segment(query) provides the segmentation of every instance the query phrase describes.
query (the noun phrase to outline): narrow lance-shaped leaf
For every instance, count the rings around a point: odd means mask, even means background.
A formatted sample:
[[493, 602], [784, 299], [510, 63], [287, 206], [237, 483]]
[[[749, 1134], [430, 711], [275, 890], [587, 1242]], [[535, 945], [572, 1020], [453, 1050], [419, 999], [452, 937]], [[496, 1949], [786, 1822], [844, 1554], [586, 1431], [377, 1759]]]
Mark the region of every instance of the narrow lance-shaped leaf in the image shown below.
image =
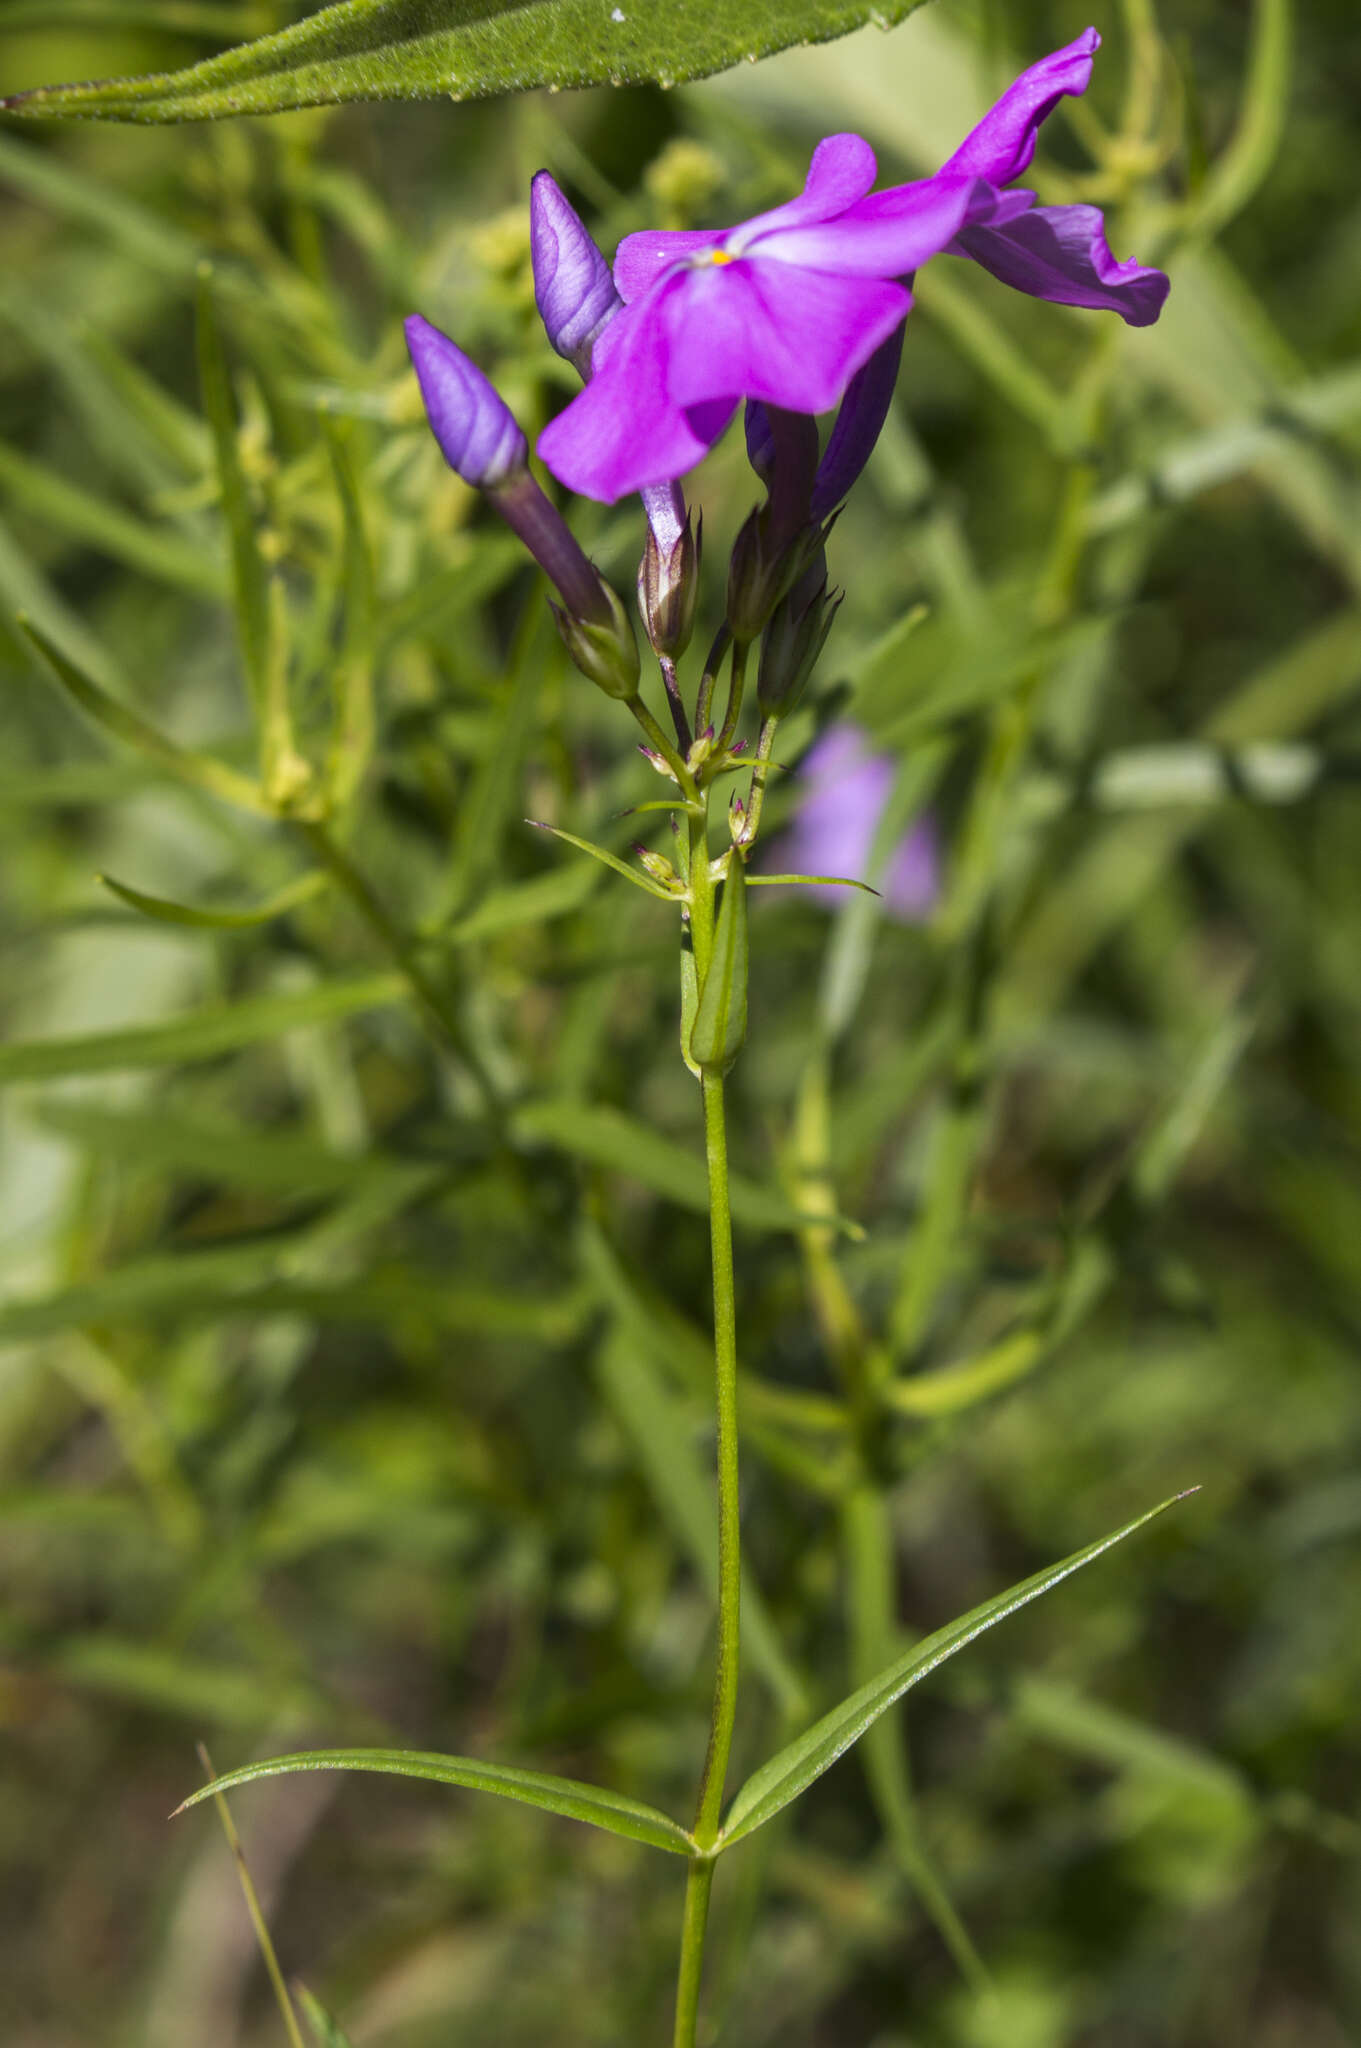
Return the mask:
[[288, 643], [283, 589], [279, 577], [267, 568], [257, 529], [241, 452], [237, 418], [208, 266], [199, 269], [196, 301], [198, 362], [204, 409], [213, 438], [223, 511], [229, 533], [235, 605], [242, 657], [259, 726], [261, 777], [267, 799], [278, 810], [290, 809], [305, 790], [311, 774], [295, 748], [288, 699]]
[[759, 9], [742, 0], [504, 0], [343, 0], [288, 28], [173, 73], [42, 87], [0, 101], [7, 112], [40, 117], [73, 116], [155, 123], [211, 118], [365, 99], [444, 97], [463, 101], [542, 86], [559, 89], [606, 83], [672, 85], [759, 58], [795, 44], [828, 41], [872, 22], [886, 28], [908, 17], [920, 0], [764, 0]]
[[219, 930], [240, 930], [264, 925], [315, 896], [328, 885], [330, 878], [318, 871], [311, 871], [296, 879], [263, 902], [251, 908], [237, 911], [189, 906], [140, 891], [107, 875], [99, 875], [100, 883], [131, 908], [154, 920], [186, 927]]
[[861, 880], [841, 876], [781, 873], [777, 874], [753, 874], [746, 877], [750, 886], [800, 885], [845, 887], [863, 892], [871, 896], [878, 896], [880, 892]]
[[211, 272], [207, 264], [200, 266], [196, 295], [198, 369], [204, 410], [212, 433], [224, 518], [228, 528], [241, 653], [258, 710], [267, 666], [269, 628], [267, 578], [254, 527], [248, 487], [241, 461], [235, 409], [212, 288]]
[[78, 707], [107, 736], [129, 746], [170, 775], [249, 810], [260, 812], [266, 807], [256, 785], [211, 757], [183, 748], [105, 690], [55, 645], [31, 620], [22, 615], [16, 621], [19, 630], [39, 656], [46, 670]]
[[690, 1855], [695, 1845], [687, 1831], [660, 1811], [619, 1793], [554, 1776], [437, 1753], [374, 1748], [296, 1753], [249, 1764], [225, 1775], [188, 1797], [176, 1811], [182, 1812], [208, 1798], [262, 1778], [321, 1770], [348, 1770], [401, 1776], [492, 1793], [598, 1827], [671, 1853]]
[[373, 671], [375, 622], [374, 573], [358, 488], [347, 444], [334, 420], [328, 416], [323, 421], [342, 516], [343, 536], [343, 630], [335, 668], [333, 731], [327, 766], [328, 793], [333, 803], [343, 807], [356, 791], [374, 745]]
[[399, 972], [386, 972], [223, 1004], [161, 1022], [116, 1030], [0, 1045], [0, 1084], [119, 1070], [130, 1071], [218, 1058], [231, 1051], [277, 1038], [285, 1031], [313, 1026], [409, 1000], [410, 986]]
[[[707, 1180], [703, 1158], [646, 1124], [608, 1105], [585, 1103], [574, 1097], [533, 1099], [515, 1110], [510, 1123], [514, 1135], [523, 1145], [548, 1144], [593, 1165], [628, 1175], [688, 1209], [707, 1215]], [[733, 1221], [747, 1228], [797, 1231], [807, 1223], [804, 1214], [779, 1191], [738, 1173], [729, 1178]], [[865, 1234], [861, 1225], [838, 1214], [824, 1218], [827, 1225], [857, 1239]], [[6, 1048], [0, 1045], [0, 1072], [3, 1076]]]
[[527, 820], [535, 829], [542, 830], [606, 866], [647, 893], [666, 901], [675, 901], [673, 893], [630, 866], [620, 858], [599, 845], [560, 828], [537, 820]]
[[773, 1817], [823, 1774], [880, 1716], [919, 1681], [983, 1633], [1150, 1522], [1185, 1495], [1179, 1493], [1114, 1532], [977, 1607], [921, 1642], [841, 1703], [761, 1767], [736, 1794], [724, 1824], [719, 1847], [727, 1849]]

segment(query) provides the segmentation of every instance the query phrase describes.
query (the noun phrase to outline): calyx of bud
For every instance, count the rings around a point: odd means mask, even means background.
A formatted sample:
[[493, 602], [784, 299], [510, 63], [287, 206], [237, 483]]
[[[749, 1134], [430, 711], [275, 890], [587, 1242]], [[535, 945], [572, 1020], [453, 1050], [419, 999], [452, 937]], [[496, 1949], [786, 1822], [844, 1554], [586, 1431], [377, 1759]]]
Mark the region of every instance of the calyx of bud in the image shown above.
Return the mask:
[[655, 531], [650, 525], [645, 550], [638, 569], [637, 588], [639, 609], [651, 647], [659, 657], [679, 658], [689, 644], [693, 630], [702, 550], [702, 519], [693, 530], [689, 512], [673, 542], [659, 542]]
[[776, 606], [763, 635], [759, 660], [757, 688], [759, 708], [765, 717], [784, 717], [794, 710], [814, 669], [844, 594], [829, 590], [821, 549]]
[[637, 696], [640, 676], [640, 661], [634, 628], [618, 595], [601, 579], [598, 587], [603, 601], [599, 615], [590, 618], [571, 612], [564, 606], [550, 605], [553, 615], [568, 654], [574, 665], [608, 696], [627, 703]]
[[769, 503], [752, 511], [739, 533], [730, 556], [726, 619], [735, 640], [748, 643], [764, 630], [782, 599], [808, 568], [821, 557], [832, 522], [802, 528], [791, 537], [781, 537]]

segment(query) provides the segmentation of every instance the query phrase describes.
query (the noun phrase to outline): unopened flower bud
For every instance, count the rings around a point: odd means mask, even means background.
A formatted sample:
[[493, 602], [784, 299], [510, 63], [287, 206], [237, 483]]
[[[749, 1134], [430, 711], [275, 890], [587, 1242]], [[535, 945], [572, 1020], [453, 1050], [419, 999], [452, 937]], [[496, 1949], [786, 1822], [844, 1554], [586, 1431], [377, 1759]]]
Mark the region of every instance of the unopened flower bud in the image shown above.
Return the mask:
[[843, 595], [829, 592], [823, 558], [820, 551], [776, 607], [765, 630], [760, 651], [757, 690], [759, 707], [764, 717], [782, 717], [793, 711], [802, 695], [818, 659]]
[[552, 348], [575, 366], [584, 381], [590, 377], [592, 350], [597, 336], [622, 306], [607, 261], [548, 171], [540, 170], [531, 185], [531, 252], [536, 302]]
[[666, 857], [648, 848], [639, 842], [634, 842], [633, 850], [645, 872], [656, 881], [669, 888], [677, 887], [678, 880], [674, 866]]
[[702, 528], [693, 531], [688, 514], [678, 536], [669, 545], [658, 540], [655, 528], [649, 527], [645, 550], [638, 572], [637, 587], [639, 608], [651, 646], [657, 655], [675, 658], [683, 654], [690, 641], [694, 621], [702, 546]]
[[715, 741], [715, 729], [711, 723], [693, 740], [687, 756], [687, 766], [694, 774], [700, 769], [712, 753]]
[[748, 398], [744, 411], [744, 432], [749, 463], [761, 482], [769, 489], [774, 471], [775, 447], [769, 411], [762, 401]]
[[729, 564], [726, 618], [735, 640], [749, 643], [764, 629], [781, 600], [810, 564], [821, 555], [826, 536], [826, 528], [805, 527], [786, 540], [779, 540], [768, 504], [753, 511], [738, 533]]
[[492, 489], [527, 467], [527, 442], [516, 421], [485, 375], [448, 337], [421, 316], [413, 314], [405, 323], [406, 339], [429, 422], [446, 461], [463, 480], [476, 488]]
[[634, 629], [621, 600], [609, 586], [600, 581], [598, 587], [607, 602], [604, 618], [575, 614], [565, 607], [551, 606], [554, 617], [569, 656], [575, 666], [610, 697], [627, 702], [637, 697], [640, 674], [640, 661]]
[[862, 366], [848, 385], [816, 474], [812, 496], [813, 517], [822, 518], [845, 499], [873, 451], [888, 416], [902, 354], [905, 327], [899, 326]]

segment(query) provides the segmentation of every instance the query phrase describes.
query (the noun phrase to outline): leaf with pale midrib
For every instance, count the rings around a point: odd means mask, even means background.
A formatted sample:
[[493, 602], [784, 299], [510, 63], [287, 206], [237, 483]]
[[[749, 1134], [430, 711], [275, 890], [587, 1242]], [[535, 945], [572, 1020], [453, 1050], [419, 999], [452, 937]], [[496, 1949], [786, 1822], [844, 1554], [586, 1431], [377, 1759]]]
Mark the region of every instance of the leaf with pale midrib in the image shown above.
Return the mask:
[[461, 101], [544, 86], [556, 89], [605, 83], [669, 85], [708, 75], [796, 44], [829, 41], [873, 21], [886, 28], [904, 19], [921, 0], [766, 0], [757, 8], [743, 0], [485, 0], [345, 0], [284, 29], [173, 73], [41, 87], [0, 100], [3, 110], [24, 116], [97, 118], [153, 123], [212, 118], [366, 99], [448, 97]]
[[836, 1707], [762, 1766], [737, 1793], [726, 1817], [719, 1846], [726, 1849], [764, 1824], [824, 1773], [906, 1691], [981, 1634], [1147, 1524], [1186, 1495], [1175, 1495], [1112, 1533], [979, 1606], [921, 1642]]
[[680, 1825], [659, 1811], [624, 1795], [575, 1781], [459, 1756], [407, 1750], [355, 1749], [296, 1753], [252, 1763], [218, 1777], [182, 1802], [179, 1813], [203, 1800], [263, 1778], [322, 1770], [341, 1770], [396, 1775], [496, 1794], [583, 1822], [672, 1853], [689, 1855], [694, 1841]]

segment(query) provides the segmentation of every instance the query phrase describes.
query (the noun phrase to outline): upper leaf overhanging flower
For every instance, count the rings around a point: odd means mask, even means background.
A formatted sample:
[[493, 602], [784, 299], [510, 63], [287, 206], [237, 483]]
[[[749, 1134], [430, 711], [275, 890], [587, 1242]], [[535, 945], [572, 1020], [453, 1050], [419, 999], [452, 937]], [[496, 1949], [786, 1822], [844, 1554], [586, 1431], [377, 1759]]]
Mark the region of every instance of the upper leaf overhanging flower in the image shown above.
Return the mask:
[[730, 230], [649, 231], [626, 238], [617, 253], [613, 279], [624, 304], [593, 341], [590, 382], [539, 438], [540, 456], [570, 489], [607, 501], [684, 474], [704, 456], [743, 397], [804, 414], [830, 410], [865, 364], [897, 332], [913, 302], [905, 280], [929, 257], [943, 252], [970, 257], [1012, 287], [1055, 302], [1116, 311], [1132, 326], [1156, 320], [1169, 288], [1162, 272], [1111, 257], [1099, 209], [1084, 205], [1039, 207], [1031, 190], [1002, 190], [1033, 158], [1038, 128], [1062, 97], [1085, 92], [1100, 37], [1091, 29], [1022, 74], [934, 177], [874, 193], [875, 154], [861, 137], [841, 133], [817, 145], [801, 195]]

